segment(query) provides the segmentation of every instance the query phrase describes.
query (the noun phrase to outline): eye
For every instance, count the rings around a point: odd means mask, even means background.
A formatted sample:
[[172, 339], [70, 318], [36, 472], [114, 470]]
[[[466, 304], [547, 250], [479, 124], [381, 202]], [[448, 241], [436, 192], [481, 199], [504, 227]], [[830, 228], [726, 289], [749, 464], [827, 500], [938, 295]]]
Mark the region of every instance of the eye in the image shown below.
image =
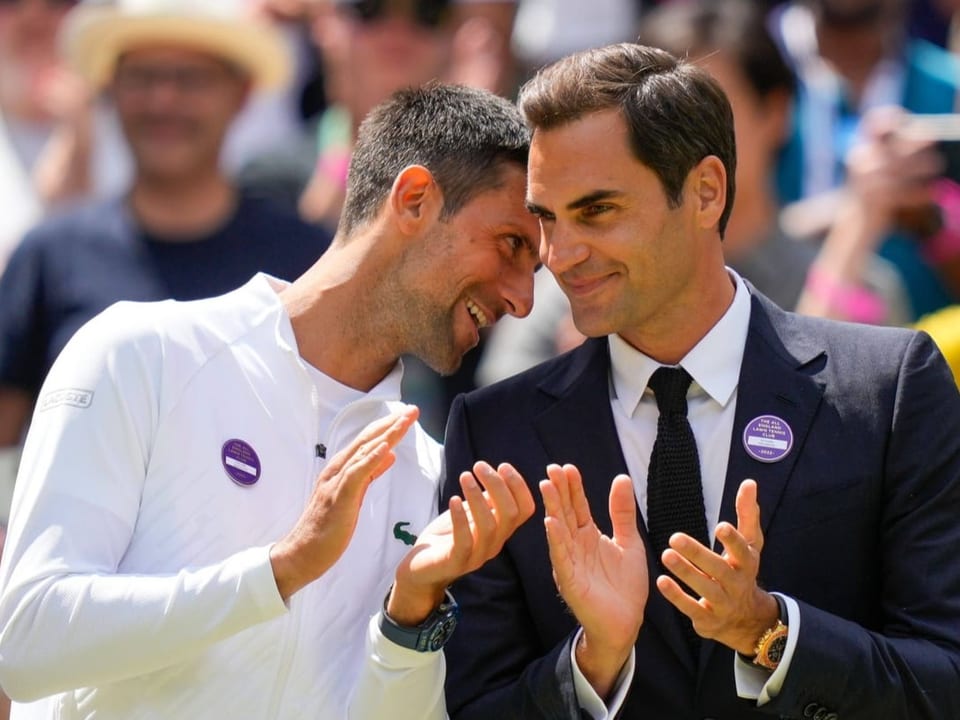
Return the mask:
[[601, 203], [595, 203], [585, 207], [583, 210], [583, 215], [590, 217], [601, 215], [610, 211], [614, 208], [612, 205]]

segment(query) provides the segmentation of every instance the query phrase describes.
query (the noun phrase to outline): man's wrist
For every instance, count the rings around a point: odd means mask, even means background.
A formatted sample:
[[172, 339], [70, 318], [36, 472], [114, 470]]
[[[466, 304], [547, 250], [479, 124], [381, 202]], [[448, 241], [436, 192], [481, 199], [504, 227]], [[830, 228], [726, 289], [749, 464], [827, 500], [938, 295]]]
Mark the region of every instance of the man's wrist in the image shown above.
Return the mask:
[[623, 647], [616, 644], [607, 644], [588, 638], [588, 633], [584, 630], [579, 635], [574, 648], [574, 656], [577, 666], [584, 677], [602, 699], [606, 700], [614, 688], [617, 680], [630, 657], [633, 645]]
[[391, 615], [387, 607], [392, 592], [387, 594], [379, 619], [379, 628], [382, 635], [395, 644], [419, 652], [434, 652], [442, 649], [455, 629], [460, 615], [459, 607], [449, 590], [445, 590], [442, 599], [427, 615], [424, 619], [414, 624], [399, 621]]
[[388, 616], [399, 625], [411, 627], [421, 624], [443, 602], [446, 592], [446, 586], [419, 586], [404, 582], [398, 578], [389, 592], [384, 608]]
[[787, 623], [788, 615], [785, 603], [779, 596], [770, 595], [776, 601], [777, 615], [774, 621], [766, 625], [766, 629], [761, 632], [754, 643], [753, 648], [747, 652], [738, 652], [741, 658], [745, 661], [772, 671], [777, 668], [785, 647], [788, 631]]

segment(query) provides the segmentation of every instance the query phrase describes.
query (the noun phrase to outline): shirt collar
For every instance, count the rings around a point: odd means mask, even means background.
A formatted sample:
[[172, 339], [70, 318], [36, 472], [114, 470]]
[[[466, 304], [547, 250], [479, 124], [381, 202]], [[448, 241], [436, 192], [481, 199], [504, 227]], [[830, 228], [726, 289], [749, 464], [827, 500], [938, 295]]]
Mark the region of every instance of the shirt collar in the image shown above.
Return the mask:
[[[693, 392], [704, 392], [724, 408], [737, 387], [750, 318], [750, 301], [749, 292], [743, 280], [732, 269], [727, 270], [735, 284], [735, 296], [730, 306], [721, 318], [679, 363], [694, 379]], [[612, 390], [626, 415], [632, 417], [653, 373], [661, 364], [635, 349], [618, 335], [610, 335], [608, 339], [611, 361]]]

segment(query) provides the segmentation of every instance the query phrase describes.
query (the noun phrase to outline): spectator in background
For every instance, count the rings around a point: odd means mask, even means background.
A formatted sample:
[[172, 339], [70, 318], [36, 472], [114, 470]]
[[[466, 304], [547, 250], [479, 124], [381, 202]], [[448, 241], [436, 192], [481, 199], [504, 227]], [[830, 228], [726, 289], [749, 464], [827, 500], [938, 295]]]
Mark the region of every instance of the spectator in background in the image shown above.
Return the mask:
[[[837, 202], [805, 205], [802, 211], [793, 215], [823, 229], [842, 219], [853, 230], [845, 232], [854, 253], [863, 251], [857, 244], [873, 243], [880, 255], [892, 261], [903, 277], [914, 317], [921, 315], [960, 299], [960, 244], [938, 230], [958, 223], [946, 215], [960, 214], [960, 207], [930, 182], [933, 177], [930, 145], [891, 133], [896, 124], [884, 119], [876, 123], [862, 123], [868, 111], [895, 105], [912, 114], [947, 113], [955, 110], [960, 79], [960, 62], [943, 49], [906, 35], [906, 0], [794, 0], [771, 17], [771, 26], [802, 83], [794, 119], [794, 131], [781, 158], [778, 182], [783, 202], [819, 197], [842, 186], [851, 163], [859, 162], [859, 177], [852, 179], [853, 191], [886, 186], [873, 200], [884, 204], [866, 206], [865, 212], [838, 208], [845, 198], [841, 192], [831, 195]], [[849, 290], [844, 284], [830, 281], [826, 295], [842, 296]], [[899, 124], [909, 125], [908, 117]]]
[[619, 41], [632, 39], [640, 12], [645, 3], [638, 0], [519, 0], [517, 20], [513, 36], [514, 52], [527, 76], [546, 64], [577, 51]]
[[285, 280], [299, 276], [328, 246], [330, 235], [237, 190], [220, 169], [219, 158], [226, 132], [253, 89], [279, 86], [288, 77], [288, 58], [272, 28], [230, 12], [236, 5], [164, 0], [148, 3], [123, 0], [115, 5], [89, 2], [75, 8], [64, 23], [64, 44], [70, 64], [93, 88], [106, 88], [113, 99], [135, 162], [136, 174], [126, 194], [107, 201], [83, 205], [48, 220], [31, 231], [17, 249], [0, 281], [0, 444], [8, 453], [19, 443], [32, 406], [49, 367], [74, 332], [89, 319], [118, 300], [194, 299], [219, 294], [244, 283], [254, 272], [264, 271]]
[[328, 99], [332, 102], [319, 120], [316, 139], [318, 153], [313, 174], [299, 202], [301, 214], [308, 221], [332, 228], [336, 228], [342, 205], [348, 164], [357, 128], [370, 109], [399, 88], [417, 86], [443, 75], [450, 59], [453, 26], [448, 0], [418, 0], [408, 3], [385, 0], [334, 0], [317, 16], [314, 27], [315, 38], [321, 53]]
[[[55, 44], [62, 17], [74, 3], [70, 0], [9, 0], [0, 4], [0, 195], [3, 199], [3, 211], [0, 215], [0, 272], [12, 250], [29, 228], [41, 218], [48, 202], [65, 201], [90, 194], [102, 195], [121, 186], [123, 151], [107, 114], [85, 103], [83, 86], [63, 66]], [[63, 120], [83, 129], [82, 137], [55, 132]], [[96, 149], [92, 149], [89, 138], [94, 132], [105, 139]], [[75, 141], [83, 147], [71, 146]]]

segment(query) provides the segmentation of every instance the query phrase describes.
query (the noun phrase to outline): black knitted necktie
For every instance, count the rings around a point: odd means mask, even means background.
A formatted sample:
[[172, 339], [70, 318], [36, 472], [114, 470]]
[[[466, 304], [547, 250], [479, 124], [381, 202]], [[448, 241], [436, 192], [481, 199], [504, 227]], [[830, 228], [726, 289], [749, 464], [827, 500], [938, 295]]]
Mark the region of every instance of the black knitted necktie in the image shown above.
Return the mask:
[[[650, 458], [647, 482], [647, 524], [649, 537], [658, 559], [668, 546], [669, 537], [676, 532], [684, 532], [709, 547], [702, 490], [699, 459], [694, 436], [688, 421], [686, 394], [691, 382], [691, 376], [682, 368], [660, 367], [651, 377], [648, 385], [654, 392], [659, 411], [657, 434]], [[695, 663], [699, 656], [700, 640], [688, 618], [680, 616], [685, 639]], [[682, 581], [680, 586], [689, 591]]]
[[684, 532], [709, 547], [701, 482], [700, 464], [694, 437], [687, 418], [686, 394], [691, 382], [691, 376], [682, 368], [661, 367], [653, 373], [648, 385], [654, 392], [659, 411], [657, 434], [649, 464], [647, 484], [647, 523], [650, 539], [658, 557], [668, 546], [669, 537], [676, 532]]

